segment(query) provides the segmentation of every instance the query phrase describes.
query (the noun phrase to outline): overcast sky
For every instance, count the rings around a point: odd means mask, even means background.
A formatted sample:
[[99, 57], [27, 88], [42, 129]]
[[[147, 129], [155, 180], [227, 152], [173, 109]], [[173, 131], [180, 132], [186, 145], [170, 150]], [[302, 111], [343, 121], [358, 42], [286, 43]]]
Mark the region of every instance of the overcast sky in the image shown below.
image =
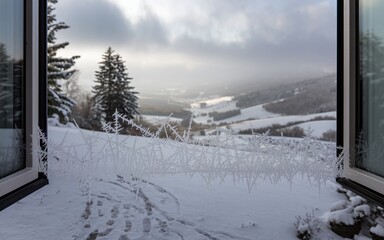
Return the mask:
[[248, 81], [253, 80], [255, 84], [267, 81], [287, 80], [298, 80], [336, 72], [336, 1], [332, 0], [125, 0], [60, 0], [56, 7], [57, 20], [66, 22], [71, 28], [58, 32], [58, 42], [69, 41], [70, 45], [61, 54], [65, 56], [76, 55], [81, 56], [76, 65], [80, 72], [80, 84], [89, 89], [93, 84], [94, 74], [102, 55], [110, 45], [125, 61], [134, 86], [141, 92], [162, 88], [182, 86], [188, 83], [204, 87], [209, 84], [218, 83], [223, 86], [230, 82]]

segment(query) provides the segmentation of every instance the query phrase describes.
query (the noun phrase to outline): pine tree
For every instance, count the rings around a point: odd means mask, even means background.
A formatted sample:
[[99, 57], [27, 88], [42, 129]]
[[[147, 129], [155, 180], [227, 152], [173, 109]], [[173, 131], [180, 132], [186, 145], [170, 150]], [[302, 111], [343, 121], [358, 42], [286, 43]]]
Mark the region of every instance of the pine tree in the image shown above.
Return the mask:
[[103, 55], [102, 60], [99, 64], [99, 71], [95, 71], [95, 81], [96, 85], [93, 87], [94, 99], [94, 118], [100, 120], [111, 122], [113, 119], [113, 114], [116, 110], [120, 113], [125, 114], [128, 119], [132, 119], [137, 112], [138, 105], [137, 102], [138, 99], [137, 92], [133, 91], [134, 87], [130, 86], [132, 78], [128, 77], [127, 69], [120, 55], [115, 54], [110, 46]]
[[73, 68], [75, 64], [75, 59], [79, 58], [79, 56], [73, 56], [69, 58], [65, 58], [57, 56], [58, 50], [63, 49], [70, 44], [68, 42], [60, 43], [56, 43], [56, 37], [55, 35], [57, 31], [69, 28], [70, 27], [63, 22], [58, 22], [54, 13], [55, 8], [52, 6], [57, 3], [57, 0], [48, 0], [47, 18], [48, 30], [48, 116], [51, 117], [57, 114], [61, 121], [68, 121], [68, 117], [71, 112], [71, 108], [74, 106], [75, 102], [62, 91], [62, 87], [60, 83], [69, 79], [77, 71]]
[[[131, 80], [134, 78], [128, 77], [127, 69], [125, 63], [122, 59], [120, 55], [117, 54], [115, 59], [116, 63], [117, 71], [116, 77], [118, 86], [115, 87], [121, 93], [117, 95], [117, 103], [124, 103], [121, 109], [121, 113], [124, 113], [128, 119], [133, 119], [135, 115], [139, 114], [137, 110], [138, 108], [138, 98], [137, 96], [138, 92], [134, 91], [134, 87], [130, 86]], [[119, 113], [119, 108], [116, 108]]]

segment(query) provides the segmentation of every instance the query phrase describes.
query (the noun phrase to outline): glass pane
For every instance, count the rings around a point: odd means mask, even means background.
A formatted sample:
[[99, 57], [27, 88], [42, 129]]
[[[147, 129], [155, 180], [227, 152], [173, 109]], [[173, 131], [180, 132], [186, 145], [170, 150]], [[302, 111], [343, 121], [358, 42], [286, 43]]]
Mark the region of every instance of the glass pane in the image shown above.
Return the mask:
[[24, 168], [25, 168], [25, 161], [23, 152], [24, 134], [23, 88], [24, 70], [24, 19], [23, 0], [1, 0], [0, 3], [0, 178], [4, 177]]
[[384, 47], [383, 43], [384, 33], [384, 17], [383, 13], [384, 9], [384, 1], [380, 0], [361, 0], [359, 5], [360, 9], [359, 17], [360, 41], [360, 79], [358, 87], [361, 95], [361, 132], [359, 133], [357, 149], [360, 156], [356, 162], [356, 166], [384, 177], [384, 149], [383, 145], [384, 139]]

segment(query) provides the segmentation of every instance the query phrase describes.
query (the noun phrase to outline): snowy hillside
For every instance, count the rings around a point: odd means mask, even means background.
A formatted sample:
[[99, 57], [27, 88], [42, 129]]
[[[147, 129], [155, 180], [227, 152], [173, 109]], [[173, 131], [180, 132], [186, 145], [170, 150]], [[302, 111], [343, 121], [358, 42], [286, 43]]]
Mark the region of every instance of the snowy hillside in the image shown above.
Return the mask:
[[[212, 123], [216, 124], [225, 123], [232, 123], [252, 119], [260, 119], [276, 117], [281, 115], [268, 112], [263, 108], [263, 104], [243, 109], [239, 109], [236, 105], [236, 101], [233, 100], [233, 97], [229, 96], [222, 97], [218, 96], [212, 96], [208, 98], [197, 99], [189, 102], [190, 108], [185, 109], [191, 112], [193, 116], [193, 120], [197, 123], [208, 124]], [[213, 113], [222, 113], [227, 112], [234, 110], [240, 110], [239, 115], [223, 119], [215, 122], [210, 114]], [[163, 116], [149, 115], [144, 114], [143, 117], [148, 121], [154, 124], [158, 124], [168, 118], [167, 116]], [[181, 121], [181, 118], [171, 118], [175, 121]]]
[[[276, 135], [280, 131], [285, 131], [287, 136], [299, 137], [304, 135], [319, 138], [331, 140], [335, 140], [334, 134], [336, 130], [336, 111], [302, 115], [284, 115], [268, 112], [265, 108], [266, 103], [240, 109], [237, 100], [232, 96], [211, 96], [203, 98], [196, 98], [188, 100], [184, 100], [183, 104], [191, 106], [182, 110], [191, 114], [176, 119], [171, 112], [168, 116], [148, 115], [142, 115], [142, 118], [147, 122], [156, 126], [161, 125], [164, 121], [171, 120], [182, 125], [183, 120], [189, 121], [191, 115], [193, 118], [193, 122], [200, 124], [195, 130], [194, 135], [204, 135], [214, 133], [217, 125], [223, 128], [229, 128], [238, 131], [243, 131], [243, 133], [248, 133], [250, 128], [265, 132], [273, 127], [271, 125], [278, 124], [282, 126], [271, 134]], [[291, 131], [287, 128], [292, 128], [298, 126], [300, 133], [296, 130], [296, 136], [294, 130]], [[273, 102], [276, 103], [284, 101], [284, 98]]]
[[[92, 132], [70, 128], [50, 127], [49, 166], [50, 185], [36, 192], [0, 213], [0, 230], [2, 238], [11, 240], [22, 239], [78, 239], [225, 239], [296, 239], [295, 218], [310, 212], [319, 218], [322, 232], [317, 235], [323, 239], [341, 239], [327, 228], [326, 218], [320, 218], [331, 204], [343, 197], [335, 191], [339, 187], [334, 182], [333, 163], [335, 147], [331, 144], [326, 144], [308, 139], [293, 142], [282, 139], [271, 142], [268, 137], [258, 136], [248, 140], [248, 145], [237, 145], [236, 135], [229, 132], [218, 135], [214, 147], [196, 144], [181, 136], [179, 141], [163, 140], [151, 137], [151, 133], [146, 133], [149, 137], [136, 137]], [[110, 127], [111, 132], [119, 128]], [[299, 149], [306, 149], [305, 153]]]

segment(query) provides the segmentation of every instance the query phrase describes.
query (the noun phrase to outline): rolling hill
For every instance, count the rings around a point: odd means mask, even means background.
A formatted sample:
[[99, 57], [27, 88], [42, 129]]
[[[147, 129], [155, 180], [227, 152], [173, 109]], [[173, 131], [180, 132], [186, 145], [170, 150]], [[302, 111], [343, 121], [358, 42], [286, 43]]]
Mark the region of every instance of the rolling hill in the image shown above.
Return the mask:
[[238, 107], [245, 108], [269, 102], [269, 103], [262, 106], [269, 112], [285, 115], [297, 115], [336, 111], [336, 75], [331, 75], [326, 77], [316, 78], [295, 83], [282, 85], [274, 87], [261, 91], [252, 92], [235, 97]]

